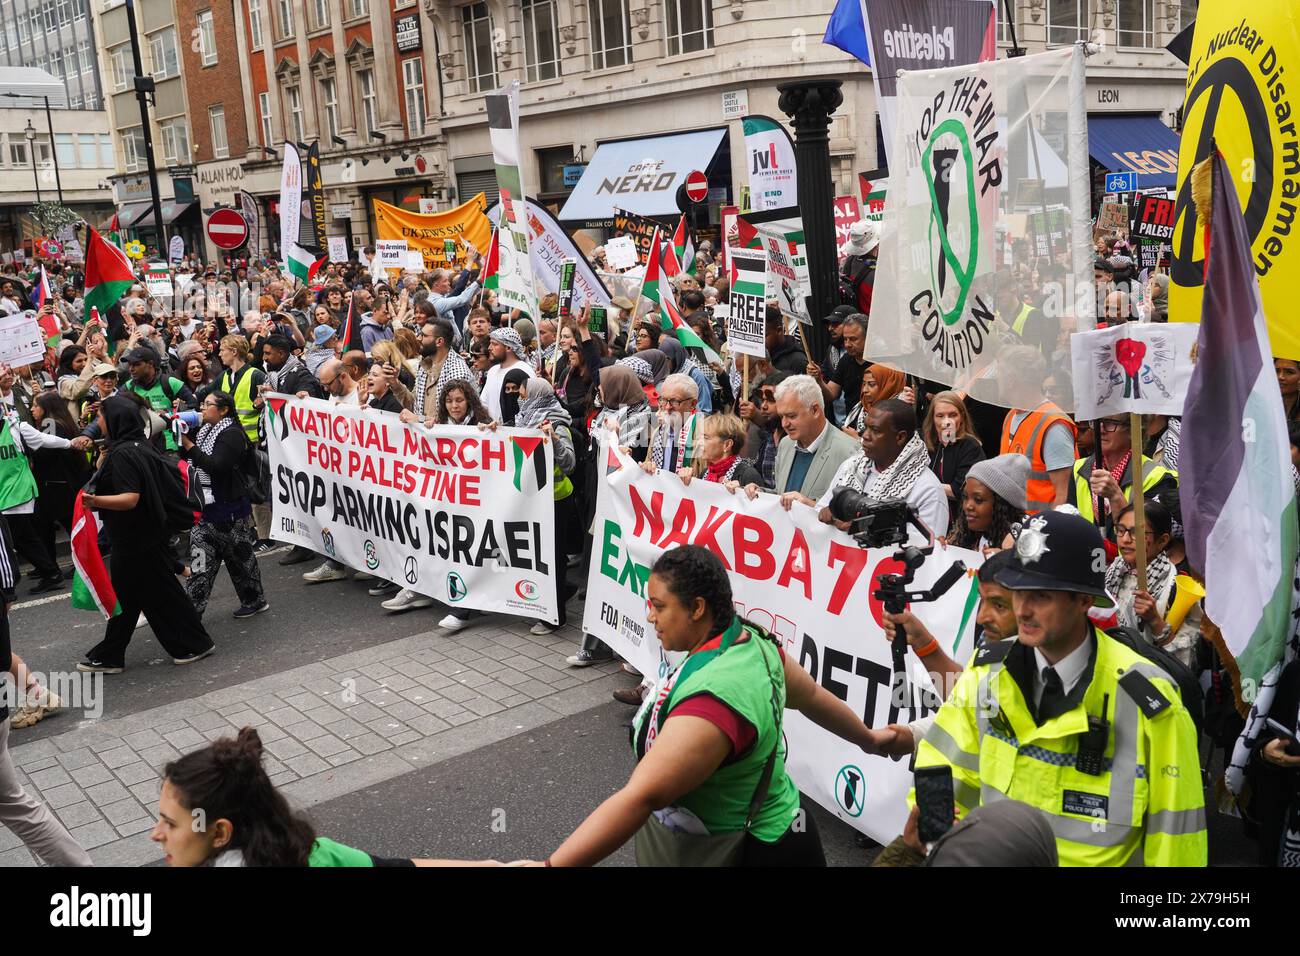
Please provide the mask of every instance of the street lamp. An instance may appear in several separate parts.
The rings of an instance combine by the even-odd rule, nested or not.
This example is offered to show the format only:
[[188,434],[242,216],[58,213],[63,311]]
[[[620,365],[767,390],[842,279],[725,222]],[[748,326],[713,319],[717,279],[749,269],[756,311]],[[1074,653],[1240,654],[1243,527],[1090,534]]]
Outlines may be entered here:
[[37,168],[34,143],[37,135],[29,116],[24,134],[28,147],[28,154],[32,163],[34,180],[36,192],[36,199],[38,204],[42,202],[39,185],[39,174]]

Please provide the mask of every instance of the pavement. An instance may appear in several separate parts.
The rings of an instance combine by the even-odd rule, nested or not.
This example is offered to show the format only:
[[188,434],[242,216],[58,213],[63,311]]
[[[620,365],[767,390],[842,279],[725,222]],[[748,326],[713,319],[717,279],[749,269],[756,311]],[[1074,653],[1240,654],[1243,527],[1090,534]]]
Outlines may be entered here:
[[[436,627],[444,607],[389,615],[358,581],[306,585],[299,575],[315,563],[279,567],[279,550],[260,560],[271,611],[241,622],[230,617],[238,603],[226,576],[221,575],[205,619],[218,653],[192,665],[175,667],[146,627],[135,632],[122,675],[75,676],[74,665],[102,635],[102,619],[70,607],[66,593],[21,600],[9,612],[14,649],[34,672],[76,680],[82,704],[10,734],[13,759],[28,790],[47,802],[98,865],[151,865],[163,858],[150,839],[164,764],[209,741],[253,725],[264,742],[266,770],[294,805],[306,810],[321,834],[381,856],[504,860],[545,857],[598,805],[621,786],[633,768],[626,728],[633,709],[610,700],[610,690],[633,683],[614,663],[578,669],[564,661],[580,644],[581,601],[569,603],[569,626],[547,636],[529,635],[531,621],[499,615],[482,616],[454,635]],[[812,808],[831,865],[865,865],[877,848],[827,812]],[[1214,815],[1212,859],[1230,865],[1254,860],[1236,822]],[[0,865],[35,865],[35,859],[9,831],[0,827]],[[609,865],[633,865],[630,844],[608,858]]]

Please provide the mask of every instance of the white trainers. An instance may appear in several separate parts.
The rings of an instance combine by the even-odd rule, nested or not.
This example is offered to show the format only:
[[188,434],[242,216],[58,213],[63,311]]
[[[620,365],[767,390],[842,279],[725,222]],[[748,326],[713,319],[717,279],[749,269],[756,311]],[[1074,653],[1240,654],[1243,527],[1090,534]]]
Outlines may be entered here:
[[347,573],[345,569],[333,566],[329,562],[325,562],[313,571],[307,572],[302,575],[303,581],[312,584],[343,580],[347,579]]
[[381,603],[381,607],[387,611],[398,612],[428,607],[435,603],[433,599],[418,593],[408,588],[403,588],[392,598]]
[[444,629],[450,631],[455,632],[464,628],[468,622],[460,618],[453,614],[448,614],[439,622],[439,626]]
[[538,621],[530,629],[529,633],[538,636],[543,636],[555,633],[558,629],[558,625],[553,625],[546,622]]

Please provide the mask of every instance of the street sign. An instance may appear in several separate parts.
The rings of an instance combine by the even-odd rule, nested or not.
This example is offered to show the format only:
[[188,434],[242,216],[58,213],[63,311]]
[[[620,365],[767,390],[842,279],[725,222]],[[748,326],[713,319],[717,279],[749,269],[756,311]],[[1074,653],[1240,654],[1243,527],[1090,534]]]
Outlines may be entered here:
[[231,250],[241,247],[248,239],[248,227],[242,215],[234,208],[222,208],[214,211],[209,218],[206,231],[209,238],[220,249]]
[[687,175],[686,184],[686,195],[692,202],[697,203],[704,201],[708,193],[708,183],[705,174],[699,171],[693,171]]
[[1137,191],[1137,174],[1133,172],[1123,172],[1106,174],[1104,192],[1109,193],[1133,193]]

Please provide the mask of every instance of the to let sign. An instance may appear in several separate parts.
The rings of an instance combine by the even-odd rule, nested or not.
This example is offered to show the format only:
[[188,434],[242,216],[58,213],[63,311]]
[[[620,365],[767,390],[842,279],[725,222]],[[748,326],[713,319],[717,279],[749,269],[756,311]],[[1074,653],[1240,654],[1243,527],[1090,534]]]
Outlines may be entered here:
[[394,22],[396,36],[395,41],[396,49],[400,54],[417,50],[421,47],[421,36],[418,12],[396,18]]

